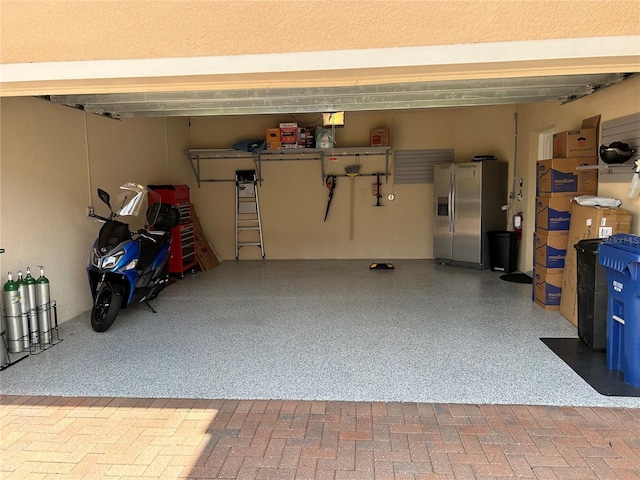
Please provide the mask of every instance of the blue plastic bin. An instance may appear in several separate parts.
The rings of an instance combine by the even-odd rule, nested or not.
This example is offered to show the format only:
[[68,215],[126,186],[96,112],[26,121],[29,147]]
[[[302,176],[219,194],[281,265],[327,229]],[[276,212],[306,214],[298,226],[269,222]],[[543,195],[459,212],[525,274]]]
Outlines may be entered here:
[[599,247],[600,262],[606,269],[606,278],[608,286],[607,323],[607,339],[606,356],[608,369],[621,371],[624,376],[624,381],[631,386],[640,387],[640,236],[629,234],[616,234],[603,241]]

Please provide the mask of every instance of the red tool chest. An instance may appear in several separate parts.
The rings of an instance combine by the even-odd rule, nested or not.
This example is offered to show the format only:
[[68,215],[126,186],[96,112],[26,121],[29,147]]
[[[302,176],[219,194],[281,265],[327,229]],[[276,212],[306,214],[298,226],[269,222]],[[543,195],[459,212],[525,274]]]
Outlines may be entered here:
[[[197,261],[195,247],[195,229],[191,219],[189,188],[187,185],[149,185],[148,188],[159,194],[161,203],[168,203],[176,206],[180,212],[180,224],[171,230],[172,237],[172,241],[170,249],[169,272],[170,273],[183,275],[185,271],[192,269],[197,265]],[[152,203],[156,199],[149,199]]]

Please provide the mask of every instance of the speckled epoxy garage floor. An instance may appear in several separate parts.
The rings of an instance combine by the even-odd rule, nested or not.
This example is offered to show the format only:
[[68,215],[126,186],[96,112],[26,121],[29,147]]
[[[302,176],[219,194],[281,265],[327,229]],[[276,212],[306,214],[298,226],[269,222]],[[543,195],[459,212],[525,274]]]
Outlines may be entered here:
[[210,272],[198,272],[174,283],[155,301],[156,315],[143,306],[123,311],[109,331],[100,335],[91,330],[88,313],[59,325],[62,342],[1,372],[0,393],[23,395],[106,396],[254,399],[294,399],[455,403],[528,404],[640,407],[640,398],[600,396],[540,341],[539,337],[577,337],[577,330],[557,312],[544,311],[531,302],[531,286],[501,281],[499,272],[481,271],[436,265],[433,261],[397,260],[393,271],[371,271],[367,260],[268,261],[226,261]]

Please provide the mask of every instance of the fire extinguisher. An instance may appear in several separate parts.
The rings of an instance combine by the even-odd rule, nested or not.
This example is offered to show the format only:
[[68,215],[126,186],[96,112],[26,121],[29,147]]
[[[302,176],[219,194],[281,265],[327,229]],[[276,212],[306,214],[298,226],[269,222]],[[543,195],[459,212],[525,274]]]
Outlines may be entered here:
[[524,213],[520,212],[519,212],[515,214],[513,218],[513,222],[514,230],[517,236],[517,238],[519,241],[522,237],[523,214]]

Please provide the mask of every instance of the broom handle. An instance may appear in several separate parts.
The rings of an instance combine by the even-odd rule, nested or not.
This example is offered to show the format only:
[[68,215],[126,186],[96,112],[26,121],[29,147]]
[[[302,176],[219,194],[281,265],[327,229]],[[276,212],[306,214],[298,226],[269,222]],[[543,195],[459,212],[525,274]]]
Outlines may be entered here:
[[351,192],[350,219],[350,240],[354,240],[354,207],[355,185],[355,175],[350,175],[351,179],[351,189],[350,187]]

